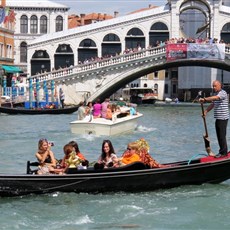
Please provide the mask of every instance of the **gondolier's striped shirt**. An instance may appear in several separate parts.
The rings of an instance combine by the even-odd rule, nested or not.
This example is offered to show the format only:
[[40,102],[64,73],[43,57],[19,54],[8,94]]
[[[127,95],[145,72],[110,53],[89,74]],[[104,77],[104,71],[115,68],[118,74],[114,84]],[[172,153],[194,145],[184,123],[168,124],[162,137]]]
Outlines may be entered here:
[[223,89],[217,93],[217,94],[215,95],[220,97],[220,100],[213,101],[214,105],[214,118],[216,119],[225,120],[229,119],[229,115],[228,100],[228,96],[226,92],[226,91],[223,90]]

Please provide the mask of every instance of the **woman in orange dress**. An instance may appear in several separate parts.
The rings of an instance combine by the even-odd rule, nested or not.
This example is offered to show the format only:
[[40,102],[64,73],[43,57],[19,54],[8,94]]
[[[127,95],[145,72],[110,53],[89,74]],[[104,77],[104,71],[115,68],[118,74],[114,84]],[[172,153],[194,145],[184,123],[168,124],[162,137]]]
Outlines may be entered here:
[[120,160],[121,164],[126,165],[124,164],[129,164],[134,162],[139,161],[151,168],[161,167],[161,166],[157,161],[153,159],[149,153],[149,145],[143,138],[137,141],[133,142],[132,142],[128,144],[127,151],[123,154],[121,159]]
[[139,161],[140,163],[141,159],[137,153],[138,149],[138,145],[134,142],[130,142],[132,143],[129,143],[126,150],[123,154],[120,160],[120,163],[121,165],[125,165],[133,163]]

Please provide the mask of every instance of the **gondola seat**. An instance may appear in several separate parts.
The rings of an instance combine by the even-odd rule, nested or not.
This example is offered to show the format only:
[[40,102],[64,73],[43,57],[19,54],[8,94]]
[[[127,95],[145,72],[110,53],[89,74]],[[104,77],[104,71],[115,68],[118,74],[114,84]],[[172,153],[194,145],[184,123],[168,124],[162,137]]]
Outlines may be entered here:
[[38,169],[37,168],[35,169],[31,169],[31,167],[38,167],[39,166],[39,162],[33,162],[27,161],[27,166],[26,173],[29,174],[37,174]]
[[139,170],[148,169],[149,167],[143,163],[141,162],[134,162],[134,163],[119,167],[115,167],[100,169],[95,170],[94,167],[90,167],[86,169],[80,169],[80,170],[76,168],[68,168],[66,172],[67,174],[84,173],[93,173],[110,172],[115,172],[126,171]]

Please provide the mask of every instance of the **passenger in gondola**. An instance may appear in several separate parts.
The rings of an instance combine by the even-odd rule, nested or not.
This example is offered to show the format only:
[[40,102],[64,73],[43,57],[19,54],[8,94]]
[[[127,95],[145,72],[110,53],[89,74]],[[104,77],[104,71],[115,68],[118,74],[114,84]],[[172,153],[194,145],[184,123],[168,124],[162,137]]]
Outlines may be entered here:
[[49,143],[47,139],[40,139],[38,143],[38,150],[36,154],[35,155],[39,163],[39,167],[37,173],[38,174],[45,174],[54,173],[54,169],[56,168],[56,160],[54,154],[51,150],[51,143]]
[[118,165],[118,158],[115,153],[114,148],[110,140],[104,140],[102,144],[102,152],[99,158],[97,163],[94,166],[95,169],[100,169],[113,167],[117,167]]
[[141,139],[134,142],[129,143],[127,147],[127,149],[122,156],[120,160],[122,166],[123,165],[124,165],[132,163],[139,161],[145,164],[147,167],[152,168],[163,167],[163,166],[153,159],[149,153],[149,146],[147,142],[142,138]]
[[126,151],[124,152],[122,156],[119,160],[121,166],[134,163],[135,162],[140,162],[141,160],[139,154],[137,154],[138,150],[138,145],[134,142],[130,142],[127,147]]
[[85,157],[80,151],[79,147],[76,141],[70,141],[68,144],[72,145],[74,147],[76,154],[82,161],[82,166],[86,166],[87,167],[89,166],[89,162]]
[[81,164],[82,161],[80,157],[78,157],[75,151],[75,149],[71,144],[67,144],[63,147],[64,155],[64,156],[61,163],[61,172],[64,173],[65,173],[68,168],[78,168]]

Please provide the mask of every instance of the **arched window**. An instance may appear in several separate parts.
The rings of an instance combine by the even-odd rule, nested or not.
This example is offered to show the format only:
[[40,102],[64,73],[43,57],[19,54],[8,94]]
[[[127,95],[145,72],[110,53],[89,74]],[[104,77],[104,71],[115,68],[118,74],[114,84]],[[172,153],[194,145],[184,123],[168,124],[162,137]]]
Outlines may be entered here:
[[126,45],[124,46],[128,49],[135,49],[139,50],[139,48],[145,48],[145,37],[143,31],[138,28],[134,27],[135,28],[130,29],[127,34],[125,40]]
[[22,15],[20,19],[20,33],[28,34],[26,33],[28,33],[28,17],[26,15]]
[[27,63],[27,43],[26,42],[22,42],[20,46],[20,62],[23,63]]
[[144,33],[138,28],[133,28],[129,30],[127,34],[129,36],[144,36]]
[[47,18],[44,14],[42,17],[41,15],[40,22],[40,33],[42,34],[46,34],[47,32]]
[[156,22],[151,26],[149,34],[149,46],[152,47],[158,46],[162,43],[164,43],[167,39],[168,41],[169,35],[169,31],[167,25],[161,22]]
[[151,28],[151,30],[158,30],[156,31],[163,30],[168,31],[168,27],[163,23],[162,22],[158,22],[154,24],[153,24]]
[[37,34],[38,32],[38,21],[37,16],[33,15],[32,17],[31,15],[30,22],[30,33],[33,34]]
[[63,17],[61,16],[57,16],[56,19],[56,32],[61,31],[63,31]]
[[226,43],[230,43],[230,23],[226,23],[223,27],[221,31],[221,38],[222,42]]
[[110,33],[111,34],[107,34],[103,39],[104,43],[106,41],[120,41],[120,39],[116,34]]
[[96,47],[96,44],[93,40],[89,39],[85,39],[80,43],[79,47]]

